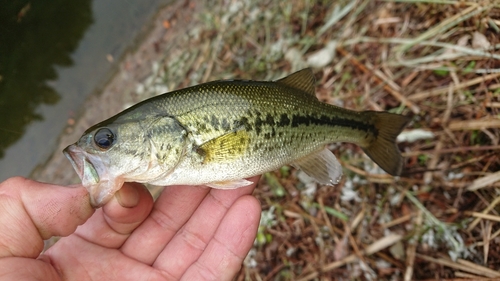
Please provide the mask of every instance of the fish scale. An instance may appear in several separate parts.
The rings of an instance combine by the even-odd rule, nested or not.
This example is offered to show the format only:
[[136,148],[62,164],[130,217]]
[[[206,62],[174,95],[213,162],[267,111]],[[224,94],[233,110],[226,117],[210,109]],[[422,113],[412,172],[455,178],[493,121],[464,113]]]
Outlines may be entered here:
[[[314,76],[309,68],[276,81],[257,81],[235,80],[210,82],[164,94],[144,101],[88,129],[77,143],[68,147],[65,152],[81,178],[85,179],[94,205],[99,206],[106,202],[124,181],[137,181],[160,185],[192,185],[205,184],[211,187],[225,189],[236,188],[250,184],[244,178],[268,172],[287,164],[293,164],[323,184],[333,184],[339,180],[342,170],[333,153],[324,147],[331,142],[352,142],[360,146],[366,154],[391,175],[400,175],[402,167],[402,158],[394,140],[409,121],[406,116],[384,112],[349,110],[321,102],[315,97]],[[96,136],[105,139],[95,140]]]
[[[271,152],[274,148],[281,149],[285,146],[293,150],[310,146],[311,148],[304,151],[306,153],[316,150],[318,145],[333,141],[351,141],[355,139],[359,140],[363,136],[368,137],[365,130],[359,130],[358,135],[353,132],[353,125],[344,125],[340,120],[347,120],[352,123],[360,123],[362,128],[370,128],[375,131],[373,125],[357,116],[351,111],[349,115],[341,116],[338,111],[343,109],[319,102],[304,93],[298,92],[297,95],[303,95],[302,99],[290,98],[287,87],[274,87],[269,91],[269,85],[255,86],[247,82],[232,81],[237,85],[220,85],[216,91],[220,96],[227,97],[227,101],[222,99],[212,106],[205,106],[201,112],[178,113],[174,115],[189,131],[197,136],[200,141],[196,145],[200,145],[209,140],[226,134],[243,126],[250,134],[251,150],[246,151],[247,155],[261,150],[265,152]],[[233,93],[231,92],[244,93],[235,100],[241,99],[240,103],[232,101],[231,114],[222,113],[228,109],[224,106],[235,98],[221,93]],[[225,115],[224,120],[230,119],[228,123],[232,125],[225,129],[220,125],[216,115]],[[198,131],[201,126],[200,119],[209,124],[211,131]],[[322,114],[324,121],[316,114],[318,107],[327,107],[318,111],[333,112],[329,115]],[[262,113],[269,110],[269,104],[280,104],[284,108],[272,110],[267,113]],[[187,95],[186,103],[190,102],[190,97],[194,100],[199,99],[194,95]],[[339,120],[337,126],[332,126],[332,120]],[[207,95],[204,91],[198,95]],[[273,97],[270,103],[268,96]],[[298,155],[290,155],[291,159]],[[332,136],[337,139],[332,141]],[[290,114],[289,110],[295,112]]]

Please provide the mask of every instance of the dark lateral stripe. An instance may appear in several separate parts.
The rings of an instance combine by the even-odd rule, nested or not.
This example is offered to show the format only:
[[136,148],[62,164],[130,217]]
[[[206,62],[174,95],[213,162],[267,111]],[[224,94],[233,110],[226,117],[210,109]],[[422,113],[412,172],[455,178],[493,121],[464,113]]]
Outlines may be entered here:
[[290,125],[291,120],[289,119],[287,114],[282,114],[280,117],[280,121],[276,124],[280,127],[282,127]]
[[291,124],[292,127],[297,127],[301,125],[307,126],[311,125],[324,126],[339,126],[361,131],[370,132],[377,136],[378,130],[371,124],[361,122],[354,120],[335,117],[329,117],[325,115],[322,115],[318,117],[314,116],[292,115],[292,119]]
[[235,127],[244,126],[246,130],[255,130],[258,136],[262,131],[262,126],[270,126],[271,128],[280,127],[286,127],[290,126],[292,127],[316,125],[317,126],[338,126],[360,131],[369,132],[377,136],[378,132],[374,125],[367,123],[349,119],[334,117],[330,117],[325,115],[317,116],[292,115],[282,114],[274,119],[272,115],[268,114],[265,117],[259,114],[255,118],[254,122],[251,122],[247,117],[243,117],[235,123]]

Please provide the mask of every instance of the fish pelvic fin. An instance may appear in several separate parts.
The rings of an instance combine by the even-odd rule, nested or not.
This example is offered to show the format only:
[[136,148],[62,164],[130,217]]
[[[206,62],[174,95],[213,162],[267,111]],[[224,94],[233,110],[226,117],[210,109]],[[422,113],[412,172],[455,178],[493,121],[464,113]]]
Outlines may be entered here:
[[277,82],[299,90],[305,92],[314,97],[316,97],[315,90],[315,78],[313,72],[311,68],[305,68],[276,81]]
[[206,186],[217,189],[235,189],[241,187],[247,186],[254,183],[245,179],[241,179],[239,180],[226,181],[214,182],[206,184]]
[[371,142],[364,146],[361,146],[364,152],[377,164],[386,172],[394,176],[398,176],[401,174],[403,166],[403,158],[396,144],[396,139],[397,137],[408,123],[411,119],[409,117],[402,115],[385,112],[366,111],[365,114],[371,114],[370,118],[374,121],[374,125],[378,132]]

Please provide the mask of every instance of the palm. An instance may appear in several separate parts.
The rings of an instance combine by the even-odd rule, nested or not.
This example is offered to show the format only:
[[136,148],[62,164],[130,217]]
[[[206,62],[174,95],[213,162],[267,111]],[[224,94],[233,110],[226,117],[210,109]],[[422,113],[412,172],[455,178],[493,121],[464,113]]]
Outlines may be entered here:
[[200,187],[167,187],[154,205],[150,196],[140,196],[147,201],[134,208],[127,209],[110,204],[99,210],[82,226],[73,234],[60,240],[40,258],[51,262],[63,279],[77,280],[230,280],[237,272],[255,237],[260,215],[260,207],[256,199],[249,196],[255,187],[253,185],[235,190],[217,190]]

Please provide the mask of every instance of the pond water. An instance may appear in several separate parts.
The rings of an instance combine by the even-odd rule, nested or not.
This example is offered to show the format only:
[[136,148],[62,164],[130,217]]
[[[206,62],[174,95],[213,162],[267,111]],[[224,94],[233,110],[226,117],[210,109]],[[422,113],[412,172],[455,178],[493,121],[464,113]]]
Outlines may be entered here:
[[0,71],[0,181],[15,175],[28,176],[36,166],[46,161],[53,151],[58,137],[70,118],[75,118],[86,98],[104,84],[118,64],[119,59],[127,49],[131,47],[159,9],[172,0],[130,0],[122,1],[104,0],[92,1],[88,0],[72,1],[54,0],[50,1],[0,0]]

